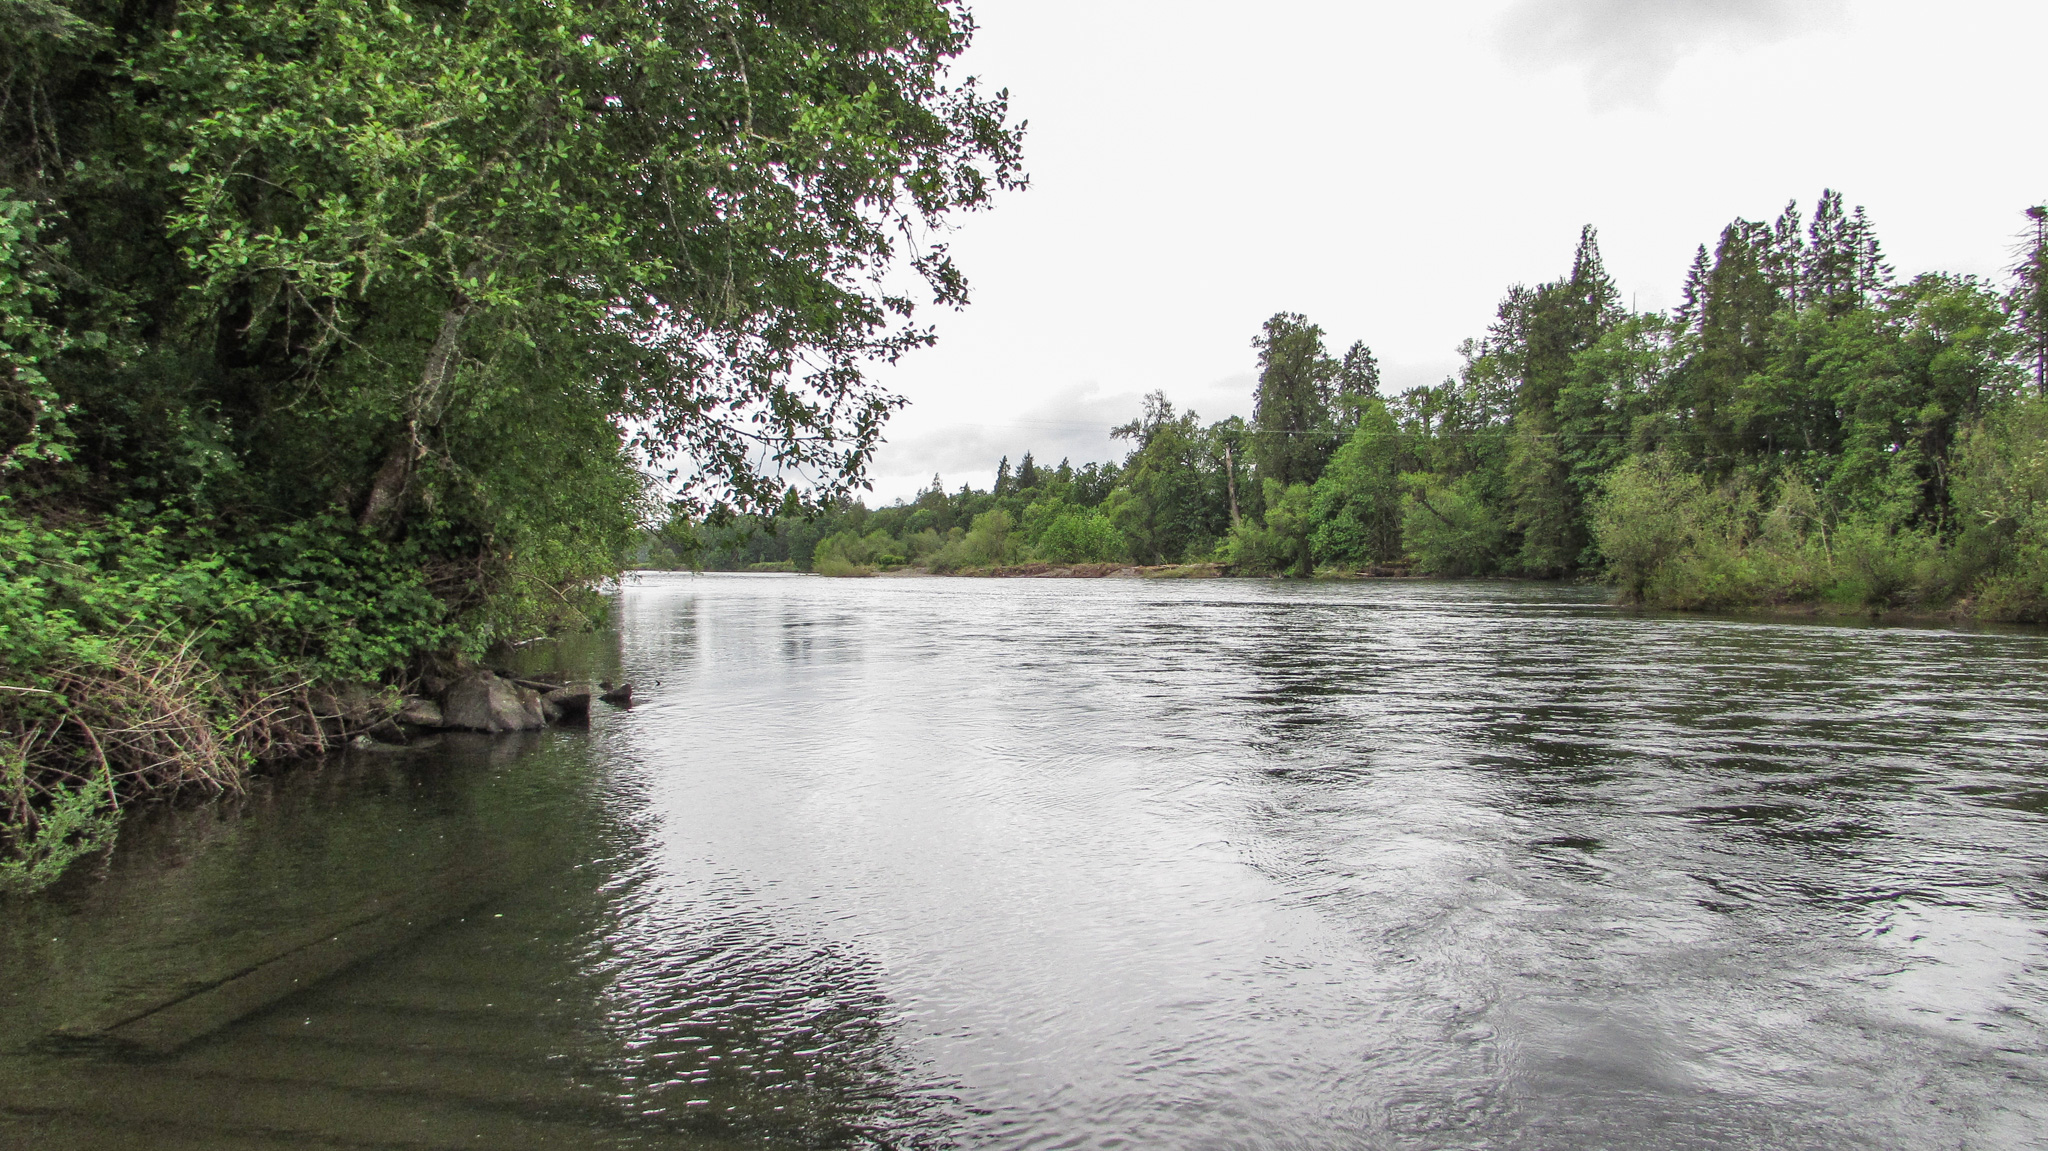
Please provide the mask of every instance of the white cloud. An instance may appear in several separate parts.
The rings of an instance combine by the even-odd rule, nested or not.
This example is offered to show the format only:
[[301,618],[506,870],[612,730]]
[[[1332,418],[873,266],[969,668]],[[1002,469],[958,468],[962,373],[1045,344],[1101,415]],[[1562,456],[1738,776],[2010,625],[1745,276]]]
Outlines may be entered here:
[[[875,488],[870,504],[885,504],[899,498],[907,499],[928,484],[935,470],[950,491],[967,482],[981,489],[990,486],[998,461],[1006,455],[1014,467],[1028,451],[1041,466],[1056,466],[1064,457],[1077,467],[1089,462],[1121,461],[1131,445],[1111,439],[1109,430],[1142,414],[1143,394],[1131,389],[1110,390],[1092,382],[1073,385],[1040,395],[1031,407],[997,422],[946,422],[917,427],[910,412],[902,416],[868,472]],[[1167,389],[1177,411],[1192,407],[1205,423],[1250,412],[1253,383],[1249,373],[1239,373],[1198,387]]]
[[1502,16],[1496,35],[1501,50],[1511,61],[1542,68],[1576,66],[1584,68],[1588,93],[1596,109],[1653,105],[1663,84],[1681,59],[1698,51],[1719,47],[1743,48],[1783,40],[1827,23],[1843,14],[1842,0],[1518,0]]

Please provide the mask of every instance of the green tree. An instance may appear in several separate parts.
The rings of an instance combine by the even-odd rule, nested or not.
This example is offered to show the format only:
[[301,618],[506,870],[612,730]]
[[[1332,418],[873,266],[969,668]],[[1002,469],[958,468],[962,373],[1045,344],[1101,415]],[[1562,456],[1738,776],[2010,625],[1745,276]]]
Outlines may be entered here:
[[1402,556],[1400,471],[1401,459],[1399,431],[1385,403],[1375,397],[1360,406],[1356,430],[1337,452],[1313,488],[1310,515],[1312,552],[1317,563],[1376,564],[1396,561]]
[[1593,227],[1583,227],[1568,278],[1544,285],[1526,297],[1525,310],[1511,329],[1520,347],[1509,345],[1508,354],[1521,370],[1508,466],[1515,502],[1513,524],[1522,537],[1517,567],[1531,575],[1558,575],[1574,569],[1588,541],[1581,491],[1571,480],[1571,465],[1559,442],[1558,398],[1573,376],[1578,359],[1621,320],[1617,290],[1605,270]]
[[1217,493],[1205,466],[1210,451],[1196,412],[1178,413],[1162,391],[1146,396],[1144,415],[1111,431],[1113,437],[1130,441],[1136,446],[1122,466],[1117,497],[1104,502],[1105,510],[1125,536],[1131,555],[1141,563],[1180,562],[1209,548],[1222,533],[1224,516],[1217,504]]
[[2016,269],[2016,278],[2010,306],[2023,342],[2027,361],[2031,369],[2037,395],[2048,397],[2048,205],[2037,205],[2025,209],[2031,225],[2031,235],[2023,250],[2021,262]]
[[1254,405],[1252,447],[1257,474],[1264,480],[1272,480],[1285,487],[1314,482],[1334,447],[1332,407],[1340,365],[1328,356],[1323,345],[1323,330],[1296,313],[1277,313],[1267,321],[1252,344],[1259,354],[1259,381]]
[[[205,486],[212,504],[298,513],[344,498],[362,524],[391,536],[427,510],[521,539],[496,513],[580,481],[536,485],[509,463],[517,451],[631,475],[635,456],[681,462],[683,499],[772,508],[788,497],[824,505],[855,482],[897,400],[868,381],[863,366],[930,340],[908,322],[909,298],[873,287],[882,268],[905,261],[944,303],[965,299],[965,283],[942,249],[907,244],[908,230],[987,203],[992,190],[1016,182],[1017,133],[1004,122],[1003,98],[944,80],[972,27],[946,3],[708,8],[654,0],[621,4],[260,2],[133,9],[82,2],[70,8],[90,30],[77,50],[12,78],[6,133],[39,142],[0,163],[0,182],[30,189],[70,254],[72,320],[100,321],[135,354],[70,361],[56,383],[78,410],[87,468],[109,484],[137,471]],[[194,440],[211,444],[218,467],[169,467]],[[538,508],[522,532],[578,521],[571,508]]]

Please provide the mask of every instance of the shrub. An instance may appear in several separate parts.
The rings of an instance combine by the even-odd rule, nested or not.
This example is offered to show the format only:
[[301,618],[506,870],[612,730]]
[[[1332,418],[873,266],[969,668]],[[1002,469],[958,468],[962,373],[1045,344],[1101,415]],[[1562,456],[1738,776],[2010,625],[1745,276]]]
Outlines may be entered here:
[[1479,493],[1480,476],[1470,474],[1448,484],[1430,475],[1412,474],[1403,476],[1402,536],[1420,571],[1454,576],[1490,573],[1507,532],[1504,525]]
[[1111,562],[1121,560],[1125,553],[1123,536],[1106,516],[1092,509],[1066,508],[1044,526],[1033,549],[1040,559],[1062,563]]
[[1007,564],[1022,557],[1022,541],[1015,537],[1015,520],[1006,510],[996,509],[976,516],[968,532],[956,535],[930,556],[928,563],[933,572],[945,572]]

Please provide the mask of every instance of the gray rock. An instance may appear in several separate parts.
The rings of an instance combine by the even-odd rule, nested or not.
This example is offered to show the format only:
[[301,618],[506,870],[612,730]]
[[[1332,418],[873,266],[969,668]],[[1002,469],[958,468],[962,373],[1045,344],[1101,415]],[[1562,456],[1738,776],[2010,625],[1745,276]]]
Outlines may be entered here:
[[515,690],[526,721],[526,728],[531,729],[546,727],[549,721],[541,693],[525,686],[516,686]]
[[450,687],[443,709],[443,724],[447,727],[492,733],[535,729],[546,726],[537,695],[487,671],[479,671],[463,677]]
[[404,701],[404,705],[395,718],[401,723],[419,727],[438,729],[446,725],[441,707],[434,700],[418,697],[407,697]]
[[552,710],[553,721],[561,723],[587,723],[595,690],[590,684],[574,684],[558,688],[543,696],[543,704]]
[[315,688],[307,692],[307,701],[314,716],[320,719],[338,719],[353,725],[369,724],[392,714],[396,709],[398,701],[393,693],[374,685],[358,683],[341,683]]

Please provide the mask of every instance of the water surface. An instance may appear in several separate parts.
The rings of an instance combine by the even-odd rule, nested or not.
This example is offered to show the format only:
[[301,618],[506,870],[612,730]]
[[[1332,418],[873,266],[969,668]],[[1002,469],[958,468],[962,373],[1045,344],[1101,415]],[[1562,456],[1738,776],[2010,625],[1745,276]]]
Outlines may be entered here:
[[[364,755],[284,779],[242,803],[145,819],[104,866],[42,903],[13,905],[0,940],[0,1140],[45,1146],[1554,1148],[2039,1147],[2048,1124],[2048,710],[2048,640],[2038,634],[1628,614],[1591,589],[1492,583],[880,579],[642,576],[622,591],[614,633],[545,658],[639,684],[637,706],[599,715],[592,729]],[[478,886],[477,909],[165,1058],[138,1058],[47,1037],[70,1018],[175,989],[274,935],[365,900],[453,877]]]

